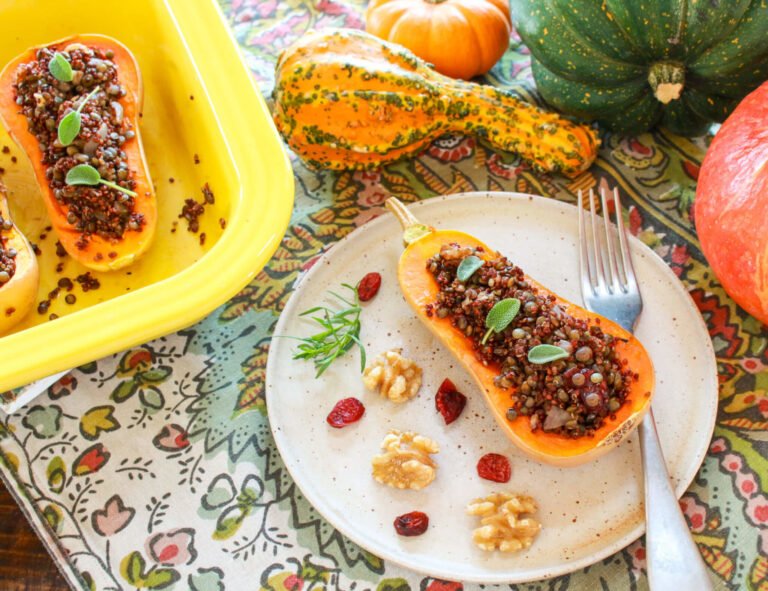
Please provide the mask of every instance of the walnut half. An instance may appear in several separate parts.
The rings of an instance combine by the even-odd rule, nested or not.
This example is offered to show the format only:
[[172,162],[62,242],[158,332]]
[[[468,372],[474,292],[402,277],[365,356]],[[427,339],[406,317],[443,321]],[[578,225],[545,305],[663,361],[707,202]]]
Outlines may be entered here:
[[374,479],[381,483],[400,489],[411,489],[418,490],[425,487],[433,481],[436,475],[436,464],[429,454],[439,453],[439,445],[432,440],[412,432],[401,432],[397,430],[391,430],[384,439],[381,445],[384,453],[375,456],[372,460],[372,474]]
[[467,505],[467,513],[481,518],[481,526],[473,531],[473,540],[480,549],[489,551],[498,550],[504,552],[515,552],[529,547],[541,528],[541,523],[530,517],[522,518],[523,514],[534,513],[537,509],[537,505],[531,497],[505,493],[493,493],[487,497],[475,499]]
[[416,395],[421,385],[422,379],[422,369],[412,360],[406,358],[401,355],[401,349],[394,349],[385,352],[377,358],[373,365],[365,368],[363,375],[363,383],[369,390],[379,390],[381,395],[396,403],[402,403]]

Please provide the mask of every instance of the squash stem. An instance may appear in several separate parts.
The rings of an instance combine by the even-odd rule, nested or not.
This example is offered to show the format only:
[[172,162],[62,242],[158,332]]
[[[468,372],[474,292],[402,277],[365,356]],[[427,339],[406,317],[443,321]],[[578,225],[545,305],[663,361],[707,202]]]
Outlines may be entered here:
[[417,219],[404,204],[395,197],[390,197],[385,203],[386,208],[398,219],[404,232],[403,239],[405,244],[409,245],[426,235],[433,232],[434,228],[421,223]]
[[685,67],[679,63],[670,61],[654,62],[649,71],[648,82],[653,91],[655,98],[665,105],[670,103],[671,101],[679,99],[684,88],[685,82]]

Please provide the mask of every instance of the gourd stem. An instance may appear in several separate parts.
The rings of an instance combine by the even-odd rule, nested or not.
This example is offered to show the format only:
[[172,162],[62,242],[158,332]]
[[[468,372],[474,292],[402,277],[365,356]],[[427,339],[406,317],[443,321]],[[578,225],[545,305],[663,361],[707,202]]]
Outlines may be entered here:
[[403,203],[393,196],[385,201],[385,206],[399,221],[403,230],[406,230],[410,227],[421,224],[418,220]]

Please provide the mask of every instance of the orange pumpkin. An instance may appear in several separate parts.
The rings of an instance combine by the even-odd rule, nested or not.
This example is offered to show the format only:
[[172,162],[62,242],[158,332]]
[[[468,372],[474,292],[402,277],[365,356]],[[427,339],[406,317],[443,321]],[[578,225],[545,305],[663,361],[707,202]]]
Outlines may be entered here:
[[627,400],[592,436],[573,438],[540,429],[533,430],[527,417],[519,416],[511,421],[506,415],[516,391],[514,387],[504,389],[496,385],[495,379],[499,374],[499,368],[480,360],[469,337],[453,325],[449,317],[440,318],[437,314],[428,313],[427,306],[435,301],[439,290],[437,282],[427,268],[429,259],[439,252],[443,245],[454,243],[462,247],[483,248],[487,259],[495,257],[495,252],[474,236],[456,230],[438,230],[419,223],[401,202],[391,197],[386,203],[387,208],[395,214],[404,229],[404,240],[407,246],[398,263],[398,278],[403,295],[420,320],[454,356],[474,379],[501,430],[517,447],[530,456],[542,462],[563,467],[579,465],[595,459],[612,449],[619,443],[627,438],[649,409],[654,388],[654,372],[650,357],[640,342],[631,334],[613,322],[563,299],[526,276],[526,280],[542,293],[552,295],[569,315],[592,324],[597,320],[604,333],[615,336],[617,360],[626,361],[628,367],[639,376],[631,385]]
[[501,57],[508,48],[511,25],[509,6],[507,0],[371,0],[366,11],[366,31],[386,40],[405,46],[421,58],[434,65],[437,71],[449,77],[467,79],[486,73]]
[[128,167],[134,174],[135,188],[134,211],[143,216],[144,224],[140,230],[126,231],[120,239],[108,239],[96,234],[90,235],[86,244],[81,241],[82,233],[67,221],[68,207],[57,200],[48,182],[46,174],[47,167],[41,163],[43,154],[37,139],[28,129],[27,119],[15,103],[13,86],[19,66],[36,60],[37,47],[29,49],[8,63],[0,75],[0,119],[18,145],[25,151],[31,162],[53,227],[61,243],[69,255],[87,267],[99,271],[115,270],[132,263],[147,250],[152,241],[157,222],[157,208],[155,192],[150,178],[141,140],[138,122],[143,100],[143,92],[139,67],[132,53],[123,45],[114,39],[103,35],[80,35],[67,38],[41,47],[60,49],[77,44],[113,52],[112,60],[117,66],[120,83],[128,92],[118,100],[122,107],[124,118],[131,122],[135,136],[122,144],[121,150],[125,152]]
[[724,123],[713,139],[700,169],[695,204],[695,222],[702,250],[716,276],[730,295],[741,307],[768,326],[768,81],[742,101]]

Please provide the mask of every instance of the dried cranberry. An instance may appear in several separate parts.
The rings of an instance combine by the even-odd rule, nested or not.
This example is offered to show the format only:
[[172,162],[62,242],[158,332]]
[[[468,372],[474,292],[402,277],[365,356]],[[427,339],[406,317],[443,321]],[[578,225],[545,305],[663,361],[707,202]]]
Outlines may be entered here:
[[481,457],[477,465],[477,472],[480,477],[494,482],[505,483],[509,481],[511,476],[511,467],[508,459],[504,455],[493,453],[488,453]]
[[357,288],[359,300],[364,302],[372,299],[378,292],[380,288],[382,279],[380,274],[376,272],[372,272],[365,275],[358,284]]
[[466,396],[459,392],[450,379],[445,379],[439,388],[435,398],[436,409],[440,412],[444,419],[446,425],[451,423],[456,420],[463,410],[466,404],[467,400]]
[[394,527],[398,534],[402,536],[415,536],[422,535],[427,529],[429,525],[429,518],[425,513],[418,511],[414,511],[398,516],[394,521]]
[[327,417],[326,421],[332,427],[337,428],[341,428],[358,421],[364,414],[365,408],[361,401],[353,397],[349,397],[338,401]]

